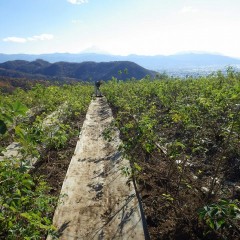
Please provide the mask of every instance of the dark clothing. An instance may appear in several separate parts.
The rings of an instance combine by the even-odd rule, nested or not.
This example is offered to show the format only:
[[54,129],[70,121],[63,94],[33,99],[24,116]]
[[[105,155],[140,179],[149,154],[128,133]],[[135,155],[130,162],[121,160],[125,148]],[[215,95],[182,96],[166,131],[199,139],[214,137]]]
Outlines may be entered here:
[[96,81],[95,84],[95,96],[97,97],[101,97],[102,95],[100,89],[101,82],[100,81]]
[[101,84],[101,82],[100,81],[96,81],[95,84],[96,87],[99,88]]

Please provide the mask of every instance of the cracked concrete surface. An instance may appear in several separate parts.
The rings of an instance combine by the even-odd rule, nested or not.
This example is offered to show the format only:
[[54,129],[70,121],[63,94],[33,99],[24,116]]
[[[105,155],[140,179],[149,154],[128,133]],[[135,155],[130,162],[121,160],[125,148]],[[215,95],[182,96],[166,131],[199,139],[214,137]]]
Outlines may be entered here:
[[[108,142],[103,137],[103,131],[109,126],[113,119],[111,111],[104,96],[103,98],[97,98],[91,102],[86,117],[77,145],[66,175],[61,191],[60,200],[54,215],[53,224],[58,228],[61,235],[60,239],[68,239],[72,240],[79,239],[87,240],[94,239],[102,239],[106,240],[111,239],[133,239],[140,240],[144,239],[144,235],[141,217],[139,207],[134,188],[132,183],[127,184],[127,178],[120,173],[123,166],[129,166],[128,160],[124,159],[118,149],[118,147],[121,142],[119,138],[119,133],[116,129],[112,134],[113,141]],[[52,239],[49,235],[48,239]]]

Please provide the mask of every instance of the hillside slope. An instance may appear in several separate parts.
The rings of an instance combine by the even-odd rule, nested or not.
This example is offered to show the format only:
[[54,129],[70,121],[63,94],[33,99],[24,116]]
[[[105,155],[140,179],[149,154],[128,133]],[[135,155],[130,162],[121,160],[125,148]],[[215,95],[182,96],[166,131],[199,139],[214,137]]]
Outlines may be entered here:
[[132,62],[126,61],[102,62],[98,63],[94,62],[88,62],[76,63],[62,62],[50,63],[43,60],[39,59],[31,62],[23,60],[9,61],[0,64],[0,72],[1,76],[16,77],[23,77],[37,79],[56,79],[60,80],[68,78],[73,79],[87,81],[105,80],[109,80],[113,77],[116,77],[122,80],[125,80],[129,78],[133,78],[139,79],[143,78],[147,75],[151,76],[151,77],[155,76],[156,72],[148,70]]

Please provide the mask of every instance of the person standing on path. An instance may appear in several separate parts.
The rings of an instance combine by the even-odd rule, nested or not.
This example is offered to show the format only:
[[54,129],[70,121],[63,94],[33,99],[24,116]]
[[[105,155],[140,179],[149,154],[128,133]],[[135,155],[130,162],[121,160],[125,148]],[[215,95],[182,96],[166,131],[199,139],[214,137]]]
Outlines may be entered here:
[[100,87],[102,83],[102,81],[96,81],[95,84],[95,96],[98,97],[102,97],[101,90],[100,92]]

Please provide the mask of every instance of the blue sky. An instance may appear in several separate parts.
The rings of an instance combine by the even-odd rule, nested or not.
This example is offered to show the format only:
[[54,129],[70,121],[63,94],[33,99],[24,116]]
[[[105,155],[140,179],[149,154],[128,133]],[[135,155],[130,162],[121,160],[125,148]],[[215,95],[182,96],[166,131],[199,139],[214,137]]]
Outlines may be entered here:
[[123,55],[133,54],[146,55],[167,55],[187,51],[211,52],[240,58],[240,0],[234,0],[0,0],[0,53],[42,53],[65,52],[75,53],[86,52],[99,52]]

